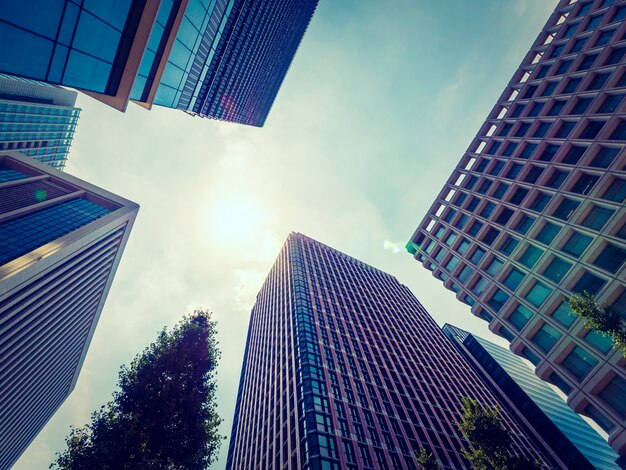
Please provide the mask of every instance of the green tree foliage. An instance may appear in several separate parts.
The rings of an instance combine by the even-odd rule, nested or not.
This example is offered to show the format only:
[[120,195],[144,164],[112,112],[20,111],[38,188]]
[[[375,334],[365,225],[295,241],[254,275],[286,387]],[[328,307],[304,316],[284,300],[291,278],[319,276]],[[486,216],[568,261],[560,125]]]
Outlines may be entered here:
[[433,455],[432,453],[421,447],[416,453],[416,459],[419,466],[420,470],[440,470],[440,466],[439,463]]
[[218,427],[221,421],[216,410],[215,395],[216,391],[215,370],[219,354],[215,337],[216,325],[208,311],[196,311],[184,319],[170,331],[163,329],[155,341],[133,360],[130,366],[122,366],[119,375],[118,388],[111,401],[92,414],[91,423],[79,428],[73,428],[66,439],[67,449],[57,455],[50,468],[68,470],[117,469],[204,469],[215,460],[223,437],[218,434]]
[[541,465],[539,461],[520,456],[509,454],[512,439],[509,432],[504,425],[497,407],[483,407],[479,402],[465,396],[462,400],[463,405],[462,418],[457,424],[463,435],[469,442],[473,448],[471,452],[463,449],[464,456],[471,461],[476,470],[540,469]]
[[597,330],[605,336],[610,336],[614,346],[622,351],[626,357],[626,326],[621,320],[620,316],[615,312],[600,305],[592,295],[586,292],[573,294],[568,300],[570,306],[573,313],[583,318],[588,326]]

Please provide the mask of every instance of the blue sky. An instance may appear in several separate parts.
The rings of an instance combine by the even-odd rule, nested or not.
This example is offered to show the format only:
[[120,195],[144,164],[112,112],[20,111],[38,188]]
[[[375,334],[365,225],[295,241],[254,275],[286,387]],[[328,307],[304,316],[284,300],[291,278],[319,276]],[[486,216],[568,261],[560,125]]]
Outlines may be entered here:
[[[289,231],[302,232],[396,276],[408,286],[441,325],[447,321],[493,340],[484,322],[480,321],[403,249],[555,6],[555,0],[476,0],[412,1],[322,0],[263,128],[259,129],[194,118],[173,110],[156,108],[149,112],[132,104],[124,115],[80,94],[78,104],[83,109],[66,171],[139,203],[141,209],[95,334],[76,389],[15,466],[16,470],[47,468],[71,426],[86,424],[91,411],[110,399],[119,367],[147,345],[163,325],[174,325],[181,315],[198,307],[211,308],[218,322],[222,358],[218,375],[218,398],[224,433],[229,435],[250,311],[256,295]],[[226,441],[219,462],[211,468],[220,469],[225,466]]]

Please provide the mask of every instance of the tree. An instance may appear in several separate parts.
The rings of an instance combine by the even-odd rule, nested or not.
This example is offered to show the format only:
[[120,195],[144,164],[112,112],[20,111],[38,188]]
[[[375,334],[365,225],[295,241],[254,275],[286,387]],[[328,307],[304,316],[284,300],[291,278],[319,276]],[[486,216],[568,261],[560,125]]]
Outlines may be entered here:
[[218,434],[218,427],[221,421],[216,410],[215,396],[216,390],[215,369],[220,355],[215,337],[217,324],[212,321],[210,312],[199,310],[186,317],[170,331],[164,328],[153,343],[135,357],[130,366],[122,366],[119,373],[118,388],[111,401],[92,414],[91,423],[79,428],[72,428],[66,439],[67,448],[57,455],[50,468],[68,470],[107,469],[204,469],[215,460],[223,437]]
[[421,470],[440,470],[440,466],[439,463],[433,455],[433,454],[420,446],[419,451],[416,452],[417,456],[417,462]]
[[456,423],[464,437],[468,440],[472,447],[473,451],[463,450],[465,457],[471,461],[476,470],[541,469],[541,463],[536,459],[532,460],[526,457],[509,454],[512,439],[510,433],[505,427],[500,416],[498,407],[484,407],[477,401],[467,397],[463,397],[462,421]]
[[585,320],[586,325],[597,330],[603,335],[611,337],[614,346],[622,351],[626,357],[626,325],[623,324],[618,313],[600,305],[594,297],[587,292],[573,294],[568,300],[572,312]]

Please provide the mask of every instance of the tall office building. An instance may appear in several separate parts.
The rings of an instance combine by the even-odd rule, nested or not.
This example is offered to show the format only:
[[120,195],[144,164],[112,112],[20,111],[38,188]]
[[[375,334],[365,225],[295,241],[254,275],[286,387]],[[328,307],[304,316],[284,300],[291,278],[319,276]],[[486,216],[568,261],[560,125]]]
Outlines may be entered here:
[[511,341],[511,350],[535,363],[537,376],[553,383],[569,395],[568,404],[576,411],[591,417],[609,433],[609,442],[620,455],[626,455],[626,358],[604,338],[571,313],[564,298],[575,292],[588,292],[626,319],[626,209],[624,202],[626,195],[626,103],[623,99],[626,92],[626,1],[581,1],[561,0],[441,192],[407,245],[408,251],[457,295],[458,299],[470,305],[473,313],[489,322],[491,330]]
[[594,468],[607,470],[621,468],[616,463],[619,457],[596,431],[576,413],[569,408],[564,401],[548,384],[537,377],[531,368],[522,359],[507,349],[446,323],[443,328],[444,332],[490,388],[506,406],[537,433],[564,462],[568,468]]
[[110,1],[88,0],[62,0],[51,2],[25,0],[11,1],[0,10],[0,43],[7,46],[0,49],[0,71],[77,88],[120,110],[125,110],[130,98],[148,109],[154,104],[183,110],[194,115],[258,126],[262,126],[318,3],[314,0],[123,0]]
[[0,150],[18,150],[23,154],[34,158],[41,162],[60,169],[64,168],[72,141],[80,110],[74,107],[77,93],[63,88],[34,80],[0,74]]
[[0,469],[9,469],[74,388],[89,345],[138,209],[136,204],[14,152],[0,152]]
[[[300,234],[290,234],[258,295],[251,316],[227,463],[227,469],[276,468],[311,469],[416,469],[415,450],[422,446],[431,451],[446,469],[469,468],[461,452],[466,445],[454,422],[460,419],[461,397],[469,396],[486,405],[497,405],[496,399],[409,290],[392,276]],[[504,411],[507,428],[513,432],[513,442],[517,452],[538,454],[537,446]],[[549,457],[543,456],[544,461],[553,464]]]

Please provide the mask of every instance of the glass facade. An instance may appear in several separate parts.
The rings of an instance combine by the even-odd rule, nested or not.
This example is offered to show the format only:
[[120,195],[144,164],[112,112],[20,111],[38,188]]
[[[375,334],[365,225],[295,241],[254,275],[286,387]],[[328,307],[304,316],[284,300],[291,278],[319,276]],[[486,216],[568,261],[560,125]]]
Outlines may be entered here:
[[[626,177],[626,111],[623,98],[626,92],[626,19],[626,1],[561,0],[429,211],[409,242],[413,257],[424,264],[438,279],[445,270],[448,288],[460,277],[463,267],[450,270],[433,256],[442,242],[434,236],[440,229],[469,240],[471,248],[462,253],[456,243],[446,247],[450,256],[459,257],[458,267],[472,263],[472,278],[459,286],[457,297],[463,302],[469,292],[475,299],[471,312],[490,321],[491,330],[510,340],[513,351],[533,360],[538,375],[547,380],[556,377],[570,388],[568,403],[580,414],[589,409],[613,423],[608,441],[621,455],[626,455],[626,426],[623,419],[597,394],[606,377],[614,375],[626,380],[622,356],[563,306],[563,300],[573,293],[588,292],[609,309],[617,310],[626,291]],[[497,275],[492,275],[490,261],[496,253],[503,263]],[[471,204],[477,197],[481,203],[475,207]]]
[[[502,405],[465,361],[410,291],[392,276],[300,234],[290,234],[257,297],[251,316],[226,469],[276,468],[309,469],[416,469],[415,452],[419,447],[430,449],[445,470],[470,467],[461,451],[466,446],[454,422],[460,418],[460,398],[469,395],[485,405]],[[544,458],[542,450],[506,410],[501,414],[511,432],[515,452],[534,452]]]
[[26,155],[60,169],[64,168],[73,138],[80,111],[74,107],[77,93],[32,80],[0,74],[0,150],[17,150]]
[[[486,340],[446,323],[443,330],[461,352],[471,359],[470,363],[482,375],[490,378],[494,387],[502,396],[507,397],[506,403],[527,420],[532,427],[532,432],[537,433],[547,444],[557,459],[561,459],[558,466],[564,468],[595,468],[607,470],[621,468],[615,463],[619,456],[595,430],[576,413],[571,410],[560,396],[548,385],[537,377],[530,366],[510,351]],[[616,397],[620,395],[619,385],[611,385],[606,388],[608,396]]]
[[4,2],[0,14],[0,65],[0,71],[9,74],[111,95],[116,93],[130,49],[144,2],[139,0],[110,0],[105,2],[97,0],[24,0]]

